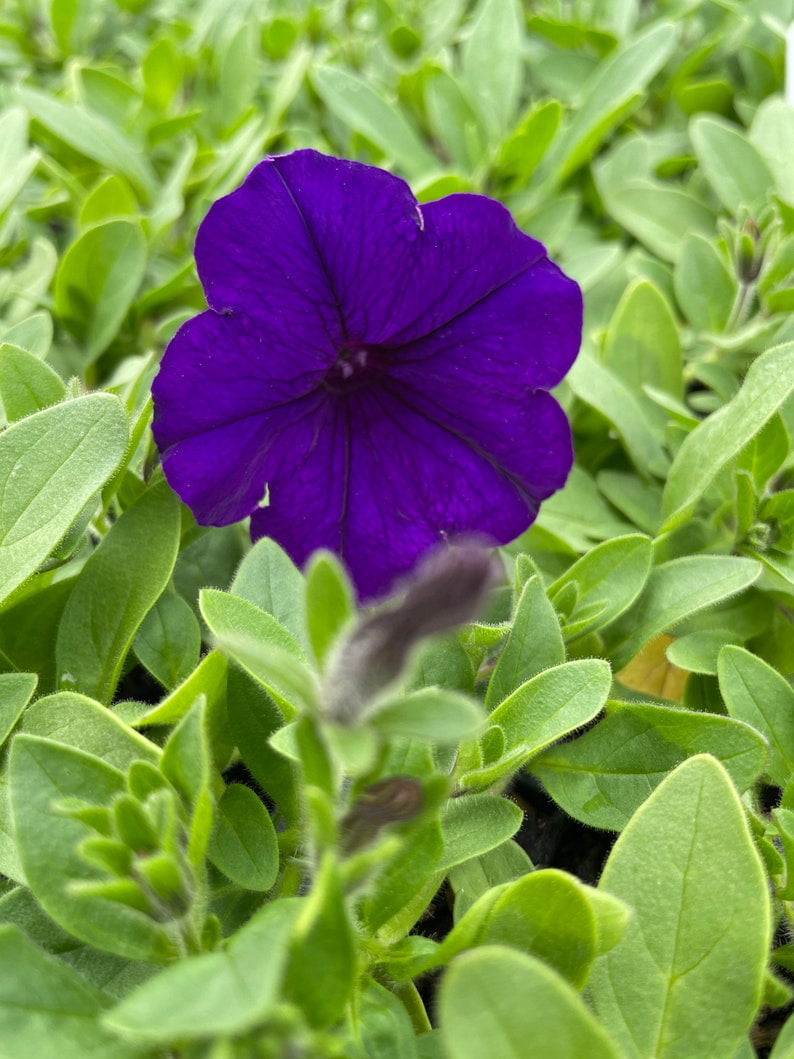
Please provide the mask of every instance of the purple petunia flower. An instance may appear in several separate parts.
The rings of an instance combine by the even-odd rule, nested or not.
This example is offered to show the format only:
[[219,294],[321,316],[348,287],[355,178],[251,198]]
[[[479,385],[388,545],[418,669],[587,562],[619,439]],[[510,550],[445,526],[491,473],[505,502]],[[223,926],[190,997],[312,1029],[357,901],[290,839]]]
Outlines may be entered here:
[[579,287],[548,259],[543,245],[519,231],[505,207],[479,194],[455,194],[420,207],[405,182],[375,167],[301,150],[259,163],[241,187],[214,204],[197,232],[196,262],[210,308],[185,323],[170,342],[154,385],[154,433],[168,481],[201,523],[222,526],[250,515],[252,537],[271,536],[301,565],[316,548],[325,547],[343,557],[362,597],[371,598],[384,591],[434,544],[459,533],[478,532],[504,544],[529,527],[542,500],[563,486],[573,459],[568,419],[548,390],[559,383],[578,353],[583,304]]

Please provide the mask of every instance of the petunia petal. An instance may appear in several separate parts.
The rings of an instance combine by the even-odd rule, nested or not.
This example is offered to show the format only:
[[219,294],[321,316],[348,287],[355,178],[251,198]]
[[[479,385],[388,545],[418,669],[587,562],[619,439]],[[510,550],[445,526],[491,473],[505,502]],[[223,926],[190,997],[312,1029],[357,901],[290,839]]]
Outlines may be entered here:
[[419,208],[408,184],[385,171],[359,163],[324,156],[312,150],[301,150],[268,159],[254,169],[242,186],[213,205],[197,233],[196,260],[209,305],[219,311],[237,309],[268,319],[291,320],[299,342],[305,322],[318,317],[330,339],[340,346],[350,343],[395,345],[408,342],[449,321],[545,257],[544,246],[518,230],[507,208],[484,196],[458,193]]
[[331,347],[322,348],[322,335],[315,335],[316,347],[295,349],[289,335],[263,329],[262,324],[240,313],[222,315],[209,310],[186,322],[171,341],[152,387],[155,412],[152,432],[162,455],[163,469],[170,484],[203,524],[225,524],[248,516],[262,496],[266,482],[268,453],[281,434],[312,412],[318,399],[316,391],[335,354]]
[[405,182],[380,169],[319,154],[312,150],[300,150],[286,156],[272,157],[257,165],[240,188],[214,203],[199,229],[195,249],[198,270],[210,308],[222,311],[238,309],[255,316],[287,322],[293,326],[296,344],[301,341],[304,326],[318,319],[336,347],[359,336],[358,305],[367,297],[367,289],[398,283],[404,255],[419,233],[420,218],[415,198]]
[[378,311],[370,310],[372,329],[370,340],[390,347],[404,345],[447,324],[485,300],[489,303],[494,295],[546,257],[546,251],[542,244],[519,230],[509,212],[501,203],[481,195],[462,193],[454,194],[422,206],[423,231],[415,252],[406,264],[396,288],[373,290],[371,301]]
[[[458,534],[476,531],[504,544],[525,530],[535,516],[540,501],[523,480],[446,427],[412,409],[399,398],[376,386],[338,399],[329,399],[324,409],[323,428],[309,456],[297,444],[269,482],[270,504],[252,514],[252,536],[269,535],[278,541],[298,563],[304,562],[316,547],[328,547],[343,557],[363,598],[370,599],[383,593],[431,546]],[[562,454],[554,457],[559,466],[535,475],[545,489],[551,476],[564,479],[571,463],[570,436],[564,416],[548,393],[536,394],[544,409],[538,417],[527,416],[542,428],[549,401],[560,417],[566,436],[534,437],[536,460],[545,460],[550,446],[562,446]],[[526,439],[523,452],[528,457],[534,442]]]
[[441,402],[460,409],[467,418],[490,403],[500,416],[506,411],[501,402],[521,389],[551,389],[560,382],[575,360],[581,340],[583,305],[580,287],[545,257],[518,276],[437,329],[400,348],[388,351],[388,375],[437,397]]

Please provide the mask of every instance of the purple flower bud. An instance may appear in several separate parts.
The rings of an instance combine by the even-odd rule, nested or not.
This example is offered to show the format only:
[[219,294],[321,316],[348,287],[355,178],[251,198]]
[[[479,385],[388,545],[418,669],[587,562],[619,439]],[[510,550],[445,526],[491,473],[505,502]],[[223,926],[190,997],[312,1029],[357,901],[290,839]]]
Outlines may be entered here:
[[500,566],[480,540],[466,539],[430,554],[419,566],[399,603],[363,619],[344,642],[335,657],[326,681],[326,707],[328,714],[340,723],[352,723],[365,706],[400,675],[413,648],[423,639],[434,634],[450,631],[476,617],[483,604],[487,592],[498,579]]

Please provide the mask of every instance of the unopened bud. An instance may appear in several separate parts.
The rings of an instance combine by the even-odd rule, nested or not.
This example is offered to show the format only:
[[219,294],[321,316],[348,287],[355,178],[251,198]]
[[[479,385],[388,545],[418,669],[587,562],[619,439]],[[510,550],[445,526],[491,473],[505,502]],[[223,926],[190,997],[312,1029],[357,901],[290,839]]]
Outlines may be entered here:
[[416,570],[401,601],[395,606],[363,619],[342,645],[329,672],[326,688],[326,709],[335,720],[343,724],[353,722],[368,703],[395,680],[405,667],[412,649],[423,639],[434,634],[450,631],[476,617],[482,606],[488,591],[497,581],[500,567],[481,541],[465,539],[427,557]]
[[738,276],[743,283],[753,283],[760,273],[763,262],[763,253],[761,237],[761,233],[753,218],[748,218],[744,223],[738,237],[737,245],[736,264]]
[[424,794],[422,785],[419,780],[406,776],[394,776],[378,782],[366,788],[343,819],[341,824],[346,852],[352,852],[373,840],[384,826],[414,818],[421,812],[424,805]]

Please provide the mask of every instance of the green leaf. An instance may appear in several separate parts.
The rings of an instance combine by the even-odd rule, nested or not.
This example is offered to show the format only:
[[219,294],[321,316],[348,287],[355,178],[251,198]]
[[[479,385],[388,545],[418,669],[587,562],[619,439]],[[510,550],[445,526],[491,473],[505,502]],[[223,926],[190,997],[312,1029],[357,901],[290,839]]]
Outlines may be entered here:
[[647,420],[645,407],[621,378],[590,356],[581,354],[568,375],[568,383],[577,397],[597,410],[612,424],[620,436],[627,453],[641,474],[664,477],[670,463],[662,445]]
[[450,799],[443,808],[440,820],[443,845],[439,859],[434,869],[439,872],[446,872],[455,866],[494,849],[512,837],[521,825],[522,819],[521,809],[509,800],[484,794],[468,794],[462,797]]
[[65,385],[56,372],[40,359],[24,349],[4,342],[0,347],[0,397],[7,421],[11,423],[58,403],[65,395]]
[[80,514],[86,503],[112,474],[123,457],[127,441],[126,419],[118,398],[103,394],[92,394],[37,413],[16,424],[0,435],[0,600],[4,599],[41,565]]
[[67,815],[54,812],[54,807],[68,798],[89,799],[99,805],[107,805],[115,795],[125,789],[125,777],[122,772],[91,754],[34,735],[20,734],[15,739],[10,754],[10,787],[12,811],[22,865],[30,888],[46,912],[60,925],[80,939],[100,949],[133,959],[159,963],[176,955],[175,946],[163,928],[145,915],[126,905],[74,890],[75,883],[102,882],[106,877],[79,854],[78,847],[82,840],[93,833],[87,825]]
[[19,727],[22,732],[40,737],[50,738],[57,742],[94,755],[115,768],[124,771],[135,761],[144,760],[157,763],[160,757],[160,749],[142,735],[133,730],[116,715],[98,702],[82,695],[69,692],[61,692],[42,697],[29,705],[23,714]]
[[[286,998],[299,1006],[312,1026],[328,1026],[339,1018],[351,994],[356,978],[356,950],[353,929],[348,916],[338,866],[329,853],[324,859],[314,880],[311,892],[303,903],[299,917],[295,920],[284,989]],[[316,974],[318,966],[323,968],[323,975]]]
[[790,205],[794,200],[790,179],[794,158],[794,117],[789,101],[778,94],[763,100],[755,112],[749,134],[749,139],[761,155],[774,176],[777,193]]
[[584,659],[566,663],[544,671],[519,687],[491,715],[491,724],[500,727],[504,733],[505,751],[499,760],[467,773],[461,781],[466,787],[486,787],[510,775],[534,755],[556,740],[593,719],[604,706],[611,683],[611,670],[604,660]]
[[4,744],[16,725],[18,720],[33,694],[36,688],[38,677],[32,673],[5,673],[0,675],[0,747]]
[[94,187],[81,206],[79,218],[81,228],[85,229],[113,218],[128,217],[138,217],[139,205],[132,190],[123,178],[115,175],[109,175],[103,179]]
[[702,171],[725,208],[736,217],[741,208],[758,209],[763,205],[774,184],[772,174],[761,156],[749,140],[745,132],[723,118],[712,115],[698,115],[690,122],[690,136]]
[[752,560],[730,556],[695,555],[669,561],[654,568],[640,597],[603,635],[607,654],[611,657],[616,671],[622,669],[646,644],[684,619],[747,588],[760,576],[760,565]]
[[455,893],[454,919],[457,923],[473,904],[477,900],[493,887],[519,879],[533,870],[533,864],[524,850],[513,840],[509,839],[492,850],[466,861],[450,870],[449,879]]
[[494,887],[475,903],[447,936],[432,958],[433,966],[446,964],[459,952],[482,945],[504,944],[542,959],[577,988],[583,988],[598,950],[596,918],[587,896],[587,889],[574,877],[554,868],[529,873],[518,881]]
[[389,989],[366,976],[359,984],[355,1002],[357,1024],[355,1032],[346,1043],[350,1055],[355,1054],[360,1042],[368,1059],[419,1059],[418,1042],[406,1008],[397,996]]
[[643,102],[647,86],[672,53],[676,38],[676,27],[670,22],[661,21],[643,31],[600,64],[581,89],[580,104],[575,110],[573,119],[558,137],[547,157],[550,178],[559,183],[594,156],[597,147],[615,126]]
[[110,121],[83,105],[66,103],[34,88],[17,87],[15,94],[33,118],[46,128],[52,135],[105,168],[125,176],[149,197],[154,195],[156,184],[153,171],[143,152]]
[[279,865],[277,837],[270,815],[253,790],[240,784],[229,784],[218,802],[215,826],[209,845],[208,855],[213,864],[237,885],[249,890],[268,891],[275,883]]
[[243,760],[259,784],[274,801],[278,810],[289,823],[295,823],[299,815],[297,788],[297,771],[293,764],[272,748],[269,743],[270,736],[283,724],[283,716],[270,697],[260,685],[242,671],[232,668],[228,676],[228,716],[231,733]]
[[660,290],[646,278],[636,280],[626,289],[611,319],[604,339],[603,363],[631,388],[633,394],[643,403],[649,402],[643,387],[651,386],[679,398],[683,397],[681,346],[678,327],[668,302]]
[[201,659],[198,666],[181,685],[176,688],[156,706],[136,717],[133,723],[138,727],[148,725],[173,724],[186,715],[199,695],[204,694],[210,712],[218,701],[225,698],[226,687],[227,661],[219,651],[211,651]]
[[148,1050],[121,1040],[101,1026],[99,1019],[109,1002],[106,995],[86,983],[77,972],[62,961],[40,949],[16,927],[3,925],[0,929],[0,962],[7,967],[13,967],[15,973],[3,975],[0,981],[0,1038],[12,1043],[16,1056],[33,1055],[45,1059],[104,1059],[110,1055],[123,1059],[146,1055]]
[[306,626],[305,585],[304,577],[280,546],[270,538],[264,537],[257,541],[241,562],[230,587],[231,593],[248,601],[272,616],[292,634],[302,648],[308,647]]
[[480,0],[462,50],[462,81],[469,97],[479,112],[484,127],[490,130],[493,141],[499,143],[513,120],[521,89],[524,41],[524,23],[523,14],[517,0]]
[[674,272],[674,282],[676,299],[692,325],[700,330],[711,331],[721,331],[727,324],[737,292],[737,282],[713,242],[694,231],[684,241]]
[[528,1041],[534,1053],[547,1059],[570,1059],[574,1056],[586,1056],[590,1059],[617,1059],[619,1053],[576,992],[564,979],[540,960],[503,946],[492,945],[463,955],[455,961],[442,982],[439,999],[439,1015],[443,1042],[447,1054],[458,1059],[482,1059],[483,1042],[487,1042],[488,1053],[502,1059],[526,1059]]
[[245,669],[272,694],[288,720],[294,713],[297,705],[311,706],[317,699],[318,692],[315,679],[308,667],[303,650],[290,632],[273,617],[248,601],[218,590],[205,589],[200,592],[200,608],[203,617],[214,636],[217,646]]
[[664,491],[663,502],[665,518],[663,530],[672,529],[687,519],[706,490],[722,468],[744,448],[784,403],[794,390],[794,341],[775,347],[758,356],[750,366],[741,389],[726,405],[711,415],[685,438],[670,469]]
[[769,741],[767,771],[774,783],[785,787],[794,772],[794,690],[785,678],[769,665],[742,647],[729,645],[723,648],[718,657],[718,674],[720,691],[730,715],[750,724]]
[[309,640],[315,656],[321,665],[325,662],[331,649],[355,614],[355,606],[352,588],[343,567],[332,553],[321,551],[312,556],[306,575],[306,599],[305,606]]
[[341,68],[328,65],[318,65],[311,71],[311,81],[318,94],[329,110],[354,130],[359,131],[384,151],[387,158],[392,159],[405,171],[409,178],[421,177],[439,168],[439,162],[427,149],[399,107],[380,96],[366,80]]
[[[556,100],[550,100],[532,106],[518,125],[513,134],[502,142],[497,162],[497,168],[510,176],[518,188],[526,184],[545,155],[558,130],[562,114],[561,104]],[[533,230],[538,233],[533,220]]]
[[52,318],[47,311],[39,311],[33,313],[6,330],[3,336],[3,341],[22,348],[41,359],[45,358],[50,350],[53,334]]
[[573,605],[567,609],[562,632],[570,639],[595,631],[607,625],[618,617],[633,603],[647,582],[652,563],[652,544],[644,535],[633,534],[606,541],[583,556],[549,587],[548,593],[550,600],[558,607],[570,592],[573,596]]
[[183,598],[172,591],[166,591],[158,599],[141,624],[134,640],[134,652],[148,671],[168,690],[172,690],[183,682],[198,664],[201,646],[201,631],[197,620],[190,607]]
[[237,932],[224,950],[200,955],[175,963],[131,993],[103,1019],[105,1026],[127,1037],[162,1045],[188,1040],[230,1036],[245,1033],[264,1021],[276,1003],[284,971],[291,931],[303,904],[299,900],[289,899],[270,903]]
[[[371,887],[363,906],[363,917],[369,930],[373,933],[380,930],[428,887],[428,879],[435,890],[443,880],[443,874],[439,874],[438,866],[444,845],[438,820],[432,819],[410,833],[410,841],[397,857],[392,859],[379,874]],[[432,897],[432,891],[405,928],[398,931],[395,940],[404,937]]]
[[481,150],[479,124],[471,102],[464,93],[461,83],[444,69],[433,69],[427,78],[424,91],[428,120],[432,134],[446,148],[456,168],[463,173],[468,172],[477,164]]
[[142,621],[165,588],[171,576],[178,551],[180,528],[180,502],[163,481],[147,488],[136,503],[121,516],[86,562],[67,603],[61,620],[56,647],[56,660],[59,682],[62,687],[77,690],[107,703],[111,701],[127,652]]
[[432,687],[426,687],[406,695],[380,702],[363,714],[359,719],[387,737],[401,736],[451,744],[473,736],[482,728],[485,718],[480,706],[470,698],[447,689]]
[[588,988],[597,1013],[626,1056],[664,1058],[700,1056],[732,1056],[749,1030],[762,997],[770,927],[769,901],[765,875],[745,820],[743,808],[725,771],[714,759],[700,755],[679,766],[648,798],[614,845],[598,887],[628,903],[635,913],[621,942],[595,963]]
[[561,664],[565,659],[565,648],[558,618],[538,576],[532,576],[524,585],[516,608],[510,632],[500,653],[486,690],[485,705],[489,709],[501,702],[518,687],[543,670]]
[[28,127],[27,116],[20,107],[9,107],[0,116],[0,218],[7,211],[29,179],[40,159],[39,150],[28,150]]
[[171,733],[163,749],[161,768],[163,774],[181,794],[191,814],[187,854],[192,864],[197,866],[201,864],[211,837],[215,812],[212,787],[214,777],[207,722],[206,699],[200,694],[187,714]]
[[740,792],[748,789],[764,768],[767,745],[755,729],[731,718],[642,703],[610,703],[605,717],[594,727],[574,740],[547,750],[531,762],[530,769],[541,781],[550,795],[568,814],[590,826],[616,830],[623,829],[646,798],[673,769],[691,755],[709,753],[721,761]]
[[88,363],[93,362],[114,339],[134,299],[144,275],[147,256],[146,241],[139,225],[131,220],[117,219],[99,224],[82,234],[68,249],[61,260],[55,280],[55,306],[58,316],[75,336],[81,347],[81,358]]

